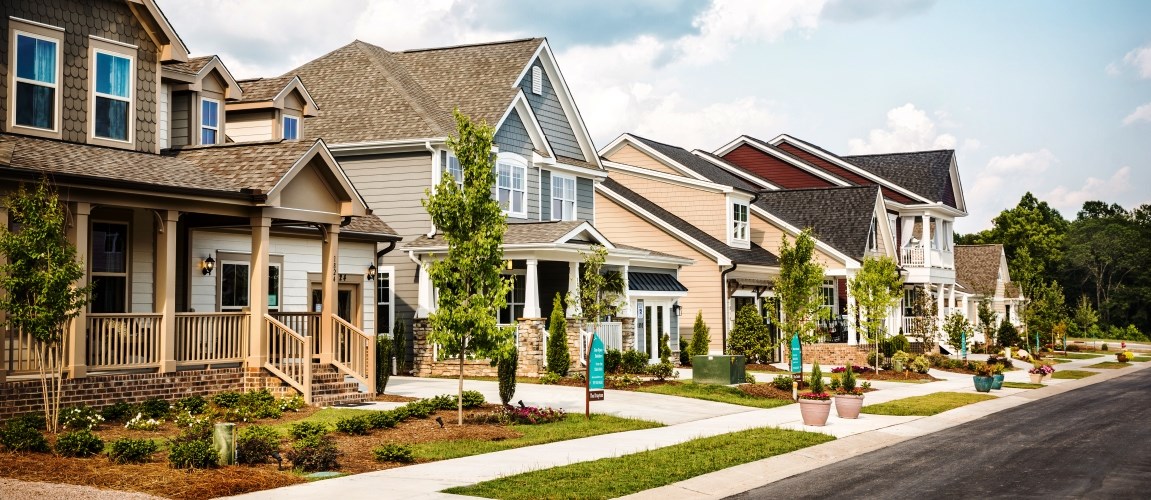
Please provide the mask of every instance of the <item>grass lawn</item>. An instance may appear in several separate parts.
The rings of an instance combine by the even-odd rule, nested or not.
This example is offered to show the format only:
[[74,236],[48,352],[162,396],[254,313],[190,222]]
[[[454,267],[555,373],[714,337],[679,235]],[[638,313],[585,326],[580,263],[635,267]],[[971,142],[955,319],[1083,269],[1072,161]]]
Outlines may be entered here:
[[1151,356],[1135,356],[1134,358],[1129,361],[1133,362],[1144,362],[1151,361]]
[[1098,374],[1098,372],[1094,372],[1079,370],[1068,370],[1064,371],[1057,371],[1050,376],[1055,379],[1079,379],[1084,378]]
[[922,396],[911,397],[863,407],[862,413],[882,415],[907,416],[929,416],[970,404],[992,399],[997,397],[984,394],[959,393],[951,392],[941,392]]
[[1044,384],[1021,383],[1019,382],[1004,382],[1001,386],[1005,388],[1026,389],[1035,389],[1044,387]]
[[580,414],[569,414],[564,421],[541,425],[511,425],[511,429],[521,434],[521,437],[499,440],[462,440],[429,442],[413,444],[412,449],[417,460],[443,460],[522,447],[611,433],[662,427],[659,423],[635,419],[631,419],[593,413],[590,421]]
[[831,435],[770,428],[755,429],[693,440],[675,445],[619,457],[579,463],[506,477],[469,486],[447,489],[446,493],[505,499],[567,498],[608,499],[662,486],[711,472],[781,454],[833,440]]
[[1103,356],[1098,354],[1082,353],[1069,352],[1065,355],[1059,355],[1061,358],[1077,360],[1080,359],[1090,359],[1099,357]]
[[1107,369],[1118,369],[1133,366],[1128,363],[1122,363],[1115,361],[1108,361],[1086,366],[1086,368]]
[[1052,362],[1056,364],[1068,363],[1072,361],[1071,359],[1065,359],[1054,358],[1050,359],[1046,359],[1043,361],[1048,361]]
[[688,382],[680,384],[667,384],[636,388],[635,391],[699,399],[762,408],[772,408],[792,404],[791,400],[757,397],[744,392],[736,388],[722,385],[698,384]]
[[366,414],[365,410],[330,408],[326,408],[320,410],[309,416],[303,419],[287,422],[279,422],[272,424],[268,424],[268,426],[280,431],[283,436],[288,437],[288,430],[291,425],[296,423],[305,421],[310,422],[322,422],[328,424],[329,430],[335,433],[335,422],[343,418]]

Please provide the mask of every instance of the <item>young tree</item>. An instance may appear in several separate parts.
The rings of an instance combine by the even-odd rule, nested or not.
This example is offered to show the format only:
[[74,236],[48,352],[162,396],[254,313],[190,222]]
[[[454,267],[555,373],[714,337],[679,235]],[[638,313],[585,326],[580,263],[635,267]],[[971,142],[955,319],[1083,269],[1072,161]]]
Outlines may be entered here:
[[[945,318],[943,329],[947,336],[947,340],[954,348],[963,350],[965,340],[969,342],[972,340],[970,334],[971,326],[966,317],[958,312],[953,312]],[[963,336],[966,331],[968,334],[966,340]]]
[[1082,336],[1088,336],[1090,331],[1099,322],[1099,315],[1092,306],[1089,300],[1084,296],[1080,296],[1074,315],[1074,322]]
[[1053,330],[1056,325],[1066,319],[1067,315],[1063,291],[1058,282],[1053,281],[1034,286],[1028,305],[1023,310],[1023,317],[1028,337],[1025,344],[1035,340],[1035,334],[1039,334],[1039,343],[1049,343],[1053,341]]
[[84,266],[76,259],[77,251],[75,245],[68,241],[65,234],[68,218],[65,208],[47,179],[42,179],[34,190],[29,191],[23,185],[0,203],[8,209],[10,220],[19,227],[14,232],[0,226],[0,254],[7,256],[7,261],[0,269],[0,288],[6,293],[0,294],[0,308],[7,311],[7,323],[11,331],[21,331],[31,335],[38,364],[46,422],[51,432],[58,432],[62,384],[69,326],[89,300],[89,287],[77,287],[76,283],[84,276]]
[[768,329],[754,304],[748,304],[737,311],[735,321],[730,333],[728,350],[732,354],[745,356],[747,363],[766,363],[770,358],[770,353],[773,348]]
[[984,335],[988,348],[996,344],[996,327],[995,325],[996,315],[992,307],[991,299],[984,299],[977,304],[977,318],[979,330]]
[[496,181],[492,153],[493,129],[485,123],[476,124],[457,110],[455,114],[458,137],[448,138],[448,145],[455,153],[463,172],[463,187],[459,187],[446,169],[434,193],[428,190],[423,204],[437,230],[442,234],[448,245],[447,255],[441,260],[434,261],[427,267],[431,282],[440,292],[436,311],[428,316],[431,329],[429,340],[437,344],[450,356],[455,356],[459,363],[458,425],[463,425],[462,403],[464,360],[470,354],[488,357],[498,352],[513,334],[511,329],[497,326],[498,310],[504,306],[512,283],[501,275],[503,264],[502,242],[506,227],[506,220],[497,201],[491,196]]
[[567,323],[562,299],[558,292],[554,298],[553,307],[548,326],[549,333],[547,357],[547,370],[562,377],[567,376],[571,362],[567,344]]
[[590,325],[589,331],[596,331],[603,317],[618,314],[622,304],[623,284],[622,276],[617,272],[603,272],[603,266],[606,260],[607,252],[605,248],[599,245],[594,245],[589,253],[584,254],[583,273],[580,281],[578,303],[580,307],[580,313],[585,325]]
[[775,323],[781,327],[781,342],[790,342],[792,336],[799,336],[801,342],[810,343],[817,339],[816,332],[819,318],[826,316],[823,306],[821,291],[824,267],[814,260],[814,240],[809,229],[805,229],[797,237],[793,246],[787,237],[783,237],[779,256],[780,264],[780,274],[774,285],[774,290],[780,303],[779,312],[771,308]]
[[899,276],[897,265],[893,259],[885,256],[878,258],[865,257],[859,272],[848,284],[848,291],[855,303],[853,313],[858,319],[860,328],[869,342],[873,344],[878,357],[879,347],[886,337],[885,320],[893,307],[897,306],[902,296],[903,283]]
[[914,295],[912,308],[915,315],[911,322],[911,335],[920,336],[926,350],[929,346],[934,350],[933,344],[939,340],[938,315],[938,304],[930,296],[925,288],[919,288]]
[[997,338],[1000,345],[1006,347],[1018,346],[1020,342],[1020,336],[1017,328],[1006,319],[1003,319],[1000,324],[997,333]]
[[702,309],[697,314],[693,327],[693,333],[688,348],[689,355],[693,356],[704,355],[708,355],[710,342],[709,328],[705,323],[702,314]]

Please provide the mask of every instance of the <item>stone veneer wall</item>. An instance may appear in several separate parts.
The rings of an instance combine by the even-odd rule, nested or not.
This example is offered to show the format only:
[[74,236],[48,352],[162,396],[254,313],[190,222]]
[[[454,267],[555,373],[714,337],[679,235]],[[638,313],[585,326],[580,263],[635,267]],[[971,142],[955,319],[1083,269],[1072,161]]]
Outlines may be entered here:
[[[517,325],[519,337],[518,347],[519,353],[517,376],[537,377],[545,371],[544,343],[546,318],[521,318]],[[432,346],[428,340],[430,326],[426,318],[415,318],[412,324],[413,345],[414,349],[413,371],[416,376],[426,377],[435,376],[457,376],[459,372],[459,363],[457,359],[438,361],[434,359]],[[490,360],[464,360],[464,375],[468,377],[497,377],[497,368],[491,365]]]
[[[245,373],[243,368],[195,370],[169,373],[147,373],[104,375],[91,375],[81,379],[65,379],[62,388],[61,409],[82,403],[98,409],[121,401],[133,403],[152,398],[172,400],[193,395],[208,395],[224,391],[240,391],[245,389]],[[10,380],[0,385],[0,419],[31,412],[42,411],[42,394],[41,381],[37,378],[25,380]]]
[[[823,343],[823,344],[803,345],[803,362],[807,365],[818,361],[822,366],[833,365],[841,366],[849,363],[859,366],[867,365],[867,355],[873,347],[872,345],[855,345]],[[785,349],[785,353],[791,352]],[[790,355],[784,355],[789,359]]]
[[635,349],[635,317],[623,317],[618,318],[621,323],[622,351],[633,350]]
[[570,359],[569,370],[569,374],[582,373],[586,371],[586,367],[581,364],[580,352],[580,338],[583,322],[581,318],[567,318],[567,343]]

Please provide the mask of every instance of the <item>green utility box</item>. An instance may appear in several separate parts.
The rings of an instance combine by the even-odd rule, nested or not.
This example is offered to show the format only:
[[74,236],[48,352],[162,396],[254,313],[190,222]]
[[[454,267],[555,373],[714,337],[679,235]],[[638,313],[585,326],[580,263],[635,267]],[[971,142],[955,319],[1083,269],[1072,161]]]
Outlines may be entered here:
[[745,357],[741,355],[700,355],[692,357],[692,364],[693,382],[700,384],[710,384],[727,385],[745,383]]

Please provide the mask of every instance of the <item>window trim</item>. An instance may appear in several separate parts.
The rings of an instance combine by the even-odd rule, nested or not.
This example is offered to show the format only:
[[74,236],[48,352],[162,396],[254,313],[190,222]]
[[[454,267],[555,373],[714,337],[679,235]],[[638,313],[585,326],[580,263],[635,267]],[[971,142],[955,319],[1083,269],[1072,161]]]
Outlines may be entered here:
[[870,224],[867,245],[867,250],[871,252],[878,252],[879,248],[878,221],[877,217],[873,215]]
[[[63,76],[63,59],[64,29],[57,27],[9,16],[9,56],[7,62],[10,69],[7,80],[8,90],[5,96],[10,104],[7,108],[4,132],[17,132],[34,136],[58,139],[62,138],[63,122],[61,84]],[[16,124],[16,105],[17,79],[16,75],[17,61],[17,35],[23,35],[56,43],[55,83],[51,86],[54,90],[53,112],[54,120],[52,129]]]
[[[514,315],[516,305],[520,306],[522,310],[526,305],[526,299],[528,291],[526,288],[526,269],[514,269],[510,270],[506,270],[501,273],[501,278],[509,277],[514,280],[512,286],[509,290],[506,305],[497,310],[497,324],[500,326],[514,326],[518,324],[518,318]],[[523,302],[514,302],[515,294],[515,282],[522,282],[524,285],[524,298]],[[499,317],[503,312],[506,308],[512,316],[511,323],[499,323]]]
[[[511,153],[498,153],[496,164],[496,176],[495,197],[498,202],[499,198],[499,192],[505,189],[509,191],[509,203],[506,209],[500,207],[503,214],[509,217],[527,219],[527,163],[521,156]],[[509,172],[509,180],[514,185],[506,187],[500,186],[500,180],[499,171],[502,165],[506,165],[514,169],[519,169],[522,173],[522,187],[518,190],[514,187],[515,171]],[[520,211],[513,211],[512,209],[515,205],[513,196],[517,195],[521,198]]]
[[[88,278],[91,283],[95,278],[105,276],[114,277],[121,277],[125,278],[124,291],[124,314],[132,311],[132,241],[133,235],[131,222],[126,220],[113,218],[90,219],[88,230],[88,254],[86,258],[87,264]],[[124,271],[120,273],[103,271],[97,272],[93,270],[93,258],[95,250],[95,241],[92,235],[95,224],[121,225],[125,227],[124,256]],[[91,312],[91,300],[86,309]]]
[[[286,114],[282,116],[281,123],[281,139],[288,141],[299,141],[301,133],[300,127],[301,123],[299,116]],[[287,137],[287,125],[289,120],[295,121],[295,137],[291,138]]]
[[[396,320],[395,315],[395,280],[396,274],[394,266],[379,266],[377,269],[376,282],[374,291],[377,308],[375,318],[377,334],[394,334],[393,326]],[[388,292],[386,301],[381,301],[381,294],[379,293],[380,281],[382,276],[387,276],[389,280]],[[380,320],[379,310],[381,305],[386,305],[388,310],[388,316],[389,320],[387,324],[382,323]]]
[[[822,283],[820,292],[822,297],[824,298],[820,307],[823,309],[830,309],[833,317],[838,316],[839,308],[838,283],[838,279],[834,278],[829,279],[825,278]],[[830,294],[831,300],[831,304],[827,304],[827,299],[828,294],[827,290],[831,290]]]
[[[221,112],[223,108],[221,101],[210,97],[201,96],[199,110],[199,124],[197,128],[199,132],[199,143],[202,145],[211,145],[220,144],[222,129]],[[209,126],[204,123],[205,115],[203,110],[205,102],[215,104],[216,108],[215,112],[217,125],[214,127]],[[211,130],[215,132],[215,142],[207,143],[203,143],[203,136],[205,129]]]
[[[729,204],[728,219],[728,237],[731,244],[750,244],[750,203],[736,199],[731,199]],[[741,207],[742,209],[743,220],[738,219]],[[741,238],[740,232],[743,233]]]
[[[459,164],[458,157],[456,157],[452,151],[445,149],[440,151],[440,175],[436,181],[437,186],[442,177],[442,175],[446,173],[452,175],[458,187],[463,188],[464,178],[463,167]],[[458,169],[459,175],[457,178],[450,167],[452,158],[456,160],[456,165]]]
[[[551,203],[549,204],[550,220],[575,221],[578,217],[578,181],[576,177],[571,175],[555,172],[551,172],[551,182],[550,191]],[[570,199],[557,197],[556,192],[556,185],[557,181],[570,181],[572,189],[570,195]],[[567,203],[571,204],[570,218],[565,218],[562,213]],[[555,213],[555,203],[557,200],[561,202],[561,213],[558,218]]]
[[[128,48],[93,37],[89,37],[90,45],[89,53],[88,112],[88,138],[90,143],[120,148],[131,148],[134,144],[135,139],[136,93],[136,81],[137,61],[134,53]],[[99,53],[114,57],[127,59],[129,64],[129,71],[128,98],[107,94],[97,94],[96,85],[97,57]],[[98,97],[127,103],[126,139],[120,139],[96,136],[96,101]]]
[[[216,250],[216,270],[213,275],[215,285],[214,298],[216,312],[235,312],[251,307],[251,254],[237,251],[221,250]],[[223,306],[223,267],[225,263],[232,264],[241,264],[249,268],[249,289],[248,305],[239,307],[233,306]],[[286,278],[286,267],[283,255],[269,254],[268,261],[268,268],[278,267],[280,270],[277,294],[281,305],[274,308],[269,306],[268,311],[285,311],[285,299],[284,290]]]

